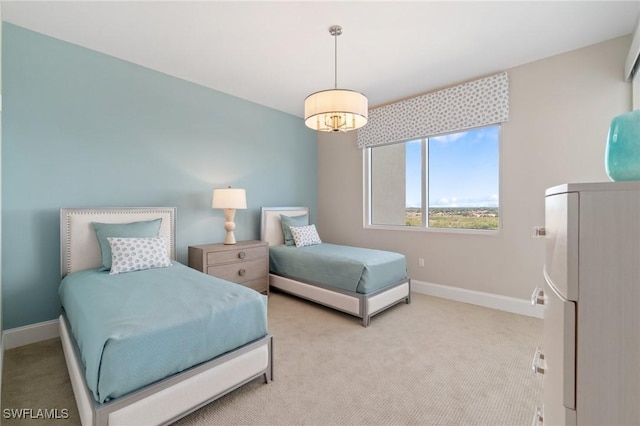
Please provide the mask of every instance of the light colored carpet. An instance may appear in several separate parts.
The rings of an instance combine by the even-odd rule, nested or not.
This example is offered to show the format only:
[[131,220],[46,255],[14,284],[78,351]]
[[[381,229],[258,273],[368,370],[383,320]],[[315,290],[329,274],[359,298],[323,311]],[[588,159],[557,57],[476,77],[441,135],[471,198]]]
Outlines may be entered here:
[[[183,426],[225,425],[531,425],[535,408],[541,401],[541,379],[530,376],[530,365],[535,347],[541,343],[543,325],[541,320],[418,294],[414,294],[411,305],[401,304],[374,317],[367,329],[356,318],[276,292],[269,299],[269,329],[274,336],[275,380],[267,385],[258,379],[186,417],[175,424]],[[2,408],[68,408],[70,419],[54,421],[56,425],[70,425],[79,423],[59,340],[55,339],[7,351],[5,360],[2,396]],[[51,424],[51,421],[2,419],[6,425]]]

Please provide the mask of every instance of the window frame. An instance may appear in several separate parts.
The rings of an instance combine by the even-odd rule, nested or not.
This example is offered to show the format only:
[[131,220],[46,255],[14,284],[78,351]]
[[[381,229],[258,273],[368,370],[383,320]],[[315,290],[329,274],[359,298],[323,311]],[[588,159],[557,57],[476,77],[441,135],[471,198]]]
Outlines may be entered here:
[[[453,131],[436,135],[432,135],[365,147],[362,149],[363,173],[363,228],[375,230],[396,230],[414,232],[426,232],[483,235],[488,236],[503,234],[503,215],[502,178],[503,166],[502,162],[503,138],[503,128],[502,123],[495,123],[467,129]],[[428,139],[490,127],[498,127],[498,229],[447,228],[433,227],[428,227],[428,203],[429,188],[428,163]],[[422,171],[422,211],[427,213],[422,215],[422,226],[381,225],[372,223],[371,187],[372,183],[372,159],[371,150],[377,147],[410,142],[427,139],[421,151]]]

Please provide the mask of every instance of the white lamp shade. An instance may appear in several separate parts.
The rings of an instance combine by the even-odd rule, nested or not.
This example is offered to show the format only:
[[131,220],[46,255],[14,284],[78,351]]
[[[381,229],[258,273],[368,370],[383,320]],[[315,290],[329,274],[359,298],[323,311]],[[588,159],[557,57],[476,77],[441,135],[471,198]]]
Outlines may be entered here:
[[213,189],[212,208],[217,209],[247,209],[246,198],[246,194],[245,189],[235,188],[224,188],[220,189]]
[[368,115],[368,100],[363,94],[354,91],[342,89],[335,89],[317,92],[310,95],[305,99],[304,111],[305,125],[315,130],[322,131],[342,131],[353,130],[362,127],[367,123]]

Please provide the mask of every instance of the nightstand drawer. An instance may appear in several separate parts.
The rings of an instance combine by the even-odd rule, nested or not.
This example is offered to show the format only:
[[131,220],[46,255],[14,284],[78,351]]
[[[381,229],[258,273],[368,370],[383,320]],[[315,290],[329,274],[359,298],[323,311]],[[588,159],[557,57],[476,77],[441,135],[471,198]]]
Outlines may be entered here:
[[265,258],[261,258],[255,260],[231,263],[207,267],[207,274],[237,283],[243,283],[266,277],[268,274],[268,264]]
[[267,256],[267,246],[261,246],[263,247],[241,248],[232,250],[216,252],[211,252],[207,254],[207,265],[217,265],[241,260],[248,261],[259,258],[263,258]]
[[243,285],[264,293],[268,295],[269,289],[269,261],[268,252],[269,248],[267,243],[259,240],[252,240],[248,241],[240,241],[233,245],[226,245],[221,243],[192,246],[188,247],[189,266],[204,273]]

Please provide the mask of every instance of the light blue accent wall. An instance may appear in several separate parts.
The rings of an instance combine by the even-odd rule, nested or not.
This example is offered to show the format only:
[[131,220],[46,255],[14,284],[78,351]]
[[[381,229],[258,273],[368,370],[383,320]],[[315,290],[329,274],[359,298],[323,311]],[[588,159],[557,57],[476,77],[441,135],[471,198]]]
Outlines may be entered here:
[[316,134],[304,126],[302,119],[16,26],[4,22],[2,44],[3,113],[2,138],[2,278],[4,328],[8,329],[53,319],[59,315],[60,307],[57,291],[60,278],[59,209],[65,207],[145,206],[177,206],[177,260],[187,263],[187,246],[224,241],[224,216],[222,211],[210,209],[212,189],[229,186],[246,188],[248,209],[236,212],[237,240],[259,239],[260,206],[302,205],[311,207],[312,221],[316,211],[317,158]]

